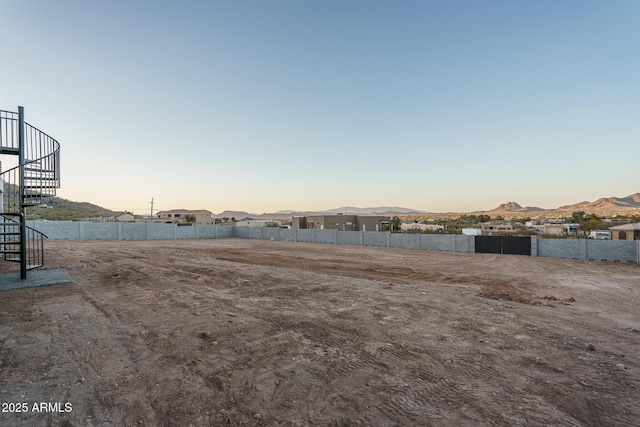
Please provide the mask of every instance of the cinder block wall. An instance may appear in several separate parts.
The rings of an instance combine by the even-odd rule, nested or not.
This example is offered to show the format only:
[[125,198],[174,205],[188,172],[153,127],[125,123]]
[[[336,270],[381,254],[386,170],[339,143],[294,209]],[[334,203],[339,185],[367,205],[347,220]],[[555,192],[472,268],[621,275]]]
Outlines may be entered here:
[[143,240],[213,238],[234,237],[234,227],[203,224],[196,224],[192,226],[180,226],[176,224],[154,223],[101,222],[78,221],[27,221],[27,225],[43,233],[50,239],[91,240]]
[[548,239],[537,238],[537,256],[574,259],[583,260],[608,261],[631,262],[638,262],[640,246],[637,241],[603,240],[577,239]]
[[[449,234],[399,234],[387,232],[373,232],[303,229],[285,229],[266,227],[246,227],[199,224],[191,226],[179,226],[175,224],[153,223],[46,221],[27,221],[27,225],[45,234],[50,239],[89,240],[145,240],[168,239],[226,238],[235,237],[247,239],[258,239],[348,245],[359,245],[470,253],[475,253],[475,237]],[[585,260],[631,262],[640,263],[640,241],[599,240],[579,239],[544,239],[533,236],[531,256],[536,256]]]

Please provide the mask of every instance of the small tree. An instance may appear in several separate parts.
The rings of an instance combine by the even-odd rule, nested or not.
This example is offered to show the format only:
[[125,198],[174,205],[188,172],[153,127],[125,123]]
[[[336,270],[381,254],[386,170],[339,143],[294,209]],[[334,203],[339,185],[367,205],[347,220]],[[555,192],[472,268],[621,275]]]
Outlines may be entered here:
[[491,219],[490,215],[482,214],[478,217],[479,222],[490,222],[491,220]]
[[189,224],[193,224],[196,223],[196,216],[192,214],[187,214],[185,217],[185,222]]
[[278,222],[272,221],[268,221],[264,223],[265,228],[266,227],[276,227],[276,228],[280,227],[280,224]]
[[397,231],[400,230],[401,220],[398,216],[394,216],[391,220],[390,223],[391,221],[393,231]]
[[571,219],[572,223],[579,223],[584,221],[585,219],[585,212],[583,211],[574,211],[573,213],[572,211]]

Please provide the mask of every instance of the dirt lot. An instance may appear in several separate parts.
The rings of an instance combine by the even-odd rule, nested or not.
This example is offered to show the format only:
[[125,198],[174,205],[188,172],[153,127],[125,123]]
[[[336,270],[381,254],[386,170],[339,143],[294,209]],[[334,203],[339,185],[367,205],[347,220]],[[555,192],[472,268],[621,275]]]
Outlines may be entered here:
[[275,426],[541,426],[637,426],[640,418],[640,265],[570,261],[504,255],[466,254],[232,239],[209,240],[126,242],[47,241],[50,268],[65,268],[74,280],[73,284],[5,291],[0,296],[0,426],[62,425],[67,426],[153,425],[180,426],[256,425]]

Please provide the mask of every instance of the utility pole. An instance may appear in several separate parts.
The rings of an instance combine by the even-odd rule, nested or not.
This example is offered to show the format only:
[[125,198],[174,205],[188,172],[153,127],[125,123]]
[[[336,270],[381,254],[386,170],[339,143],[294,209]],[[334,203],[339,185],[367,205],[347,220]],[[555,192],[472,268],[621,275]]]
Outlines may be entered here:
[[150,220],[152,223],[153,219],[153,210],[154,200],[152,197],[151,202],[151,211]]

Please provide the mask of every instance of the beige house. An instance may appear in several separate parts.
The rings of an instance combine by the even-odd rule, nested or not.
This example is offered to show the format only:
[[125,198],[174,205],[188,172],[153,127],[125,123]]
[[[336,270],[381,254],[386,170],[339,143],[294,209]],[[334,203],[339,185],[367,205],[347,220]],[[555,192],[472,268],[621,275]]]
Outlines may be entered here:
[[481,223],[481,231],[482,235],[491,235],[510,234],[515,232],[515,231],[511,223],[498,223],[491,222],[487,223]]
[[329,229],[345,231],[390,231],[390,217],[384,216],[345,215],[341,214],[334,214],[332,215],[297,216],[292,218],[292,229]]
[[195,223],[202,224],[213,224],[212,212],[205,210],[197,210],[175,209],[176,210],[161,211],[156,214],[156,218],[162,222],[183,224],[188,222],[186,217],[191,216],[195,217]]
[[101,217],[101,221],[106,222],[130,222],[134,221],[134,215],[129,212],[112,212],[114,213],[105,214]]
[[612,240],[640,240],[640,223],[632,223],[611,227],[608,228],[612,233]]

